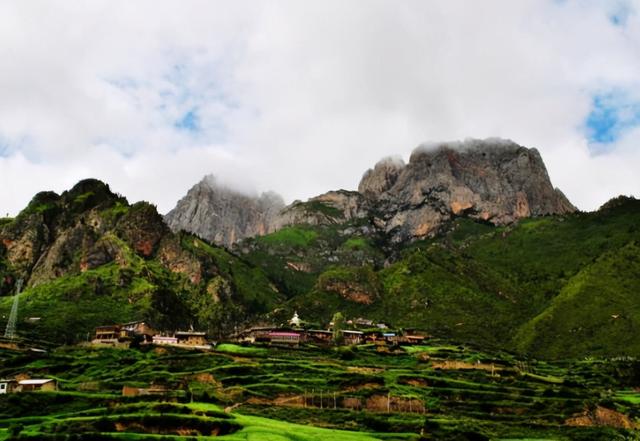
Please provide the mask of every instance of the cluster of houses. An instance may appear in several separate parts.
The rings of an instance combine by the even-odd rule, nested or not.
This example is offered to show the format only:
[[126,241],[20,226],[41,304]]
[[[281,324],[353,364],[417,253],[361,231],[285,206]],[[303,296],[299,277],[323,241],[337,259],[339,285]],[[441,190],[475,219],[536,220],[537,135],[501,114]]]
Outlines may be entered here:
[[57,391],[57,383],[55,379],[0,379],[0,395],[5,394],[23,392],[46,391]]
[[385,324],[362,318],[346,321],[345,324],[353,329],[343,329],[336,331],[333,327],[333,322],[329,326],[330,330],[306,328],[296,312],[288,322],[288,326],[272,327],[253,327],[242,331],[233,336],[234,341],[245,343],[261,343],[296,346],[301,343],[330,344],[334,342],[338,334],[344,345],[376,344],[405,345],[422,344],[427,337],[413,330],[407,330],[401,334],[392,330]]
[[130,345],[134,341],[138,341],[143,344],[167,345],[194,348],[203,349],[210,349],[211,347],[207,340],[206,333],[194,331],[161,332],[154,329],[145,322],[140,321],[122,324],[102,326],[95,328],[95,333],[91,343],[95,345],[126,346]]
[[[385,324],[362,318],[345,321],[345,329],[335,330],[332,322],[327,329],[311,329],[300,318],[296,312],[286,325],[274,326],[253,327],[239,332],[231,336],[231,340],[241,343],[262,343],[266,344],[296,346],[302,343],[309,343],[323,345],[328,345],[334,343],[338,335],[343,345],[376,344],[403,345],[421,344],[427,337],[413,330],[406,330],[401,333],[393,331]],[[133,341],[137,341],[141,344],[152,344],[162,346],[174,346],[201,349],[211,349],[206,333],[194,331],[160,332],[154,329],[145,322],[140,321],[116,325],[102,326],[95,328],[95,336],[91,343],[95,345],[127,346]]]
[[[427,337],[413,330],[406,330],[401,333],[397,333],[384,324],[361,318],[344,322],[350,329],[335,330],[332,322],[327,329],[311,329],[305,326],[296,312],[286,325],[275,327],[270,326],[249,328],[235,334],[231,339],[240,343],[259,343],[275,345],[297,346],[302,343],[310,343],[320,345],[328,345],[334,343],[337,337],[346,345],[374,344],[379,345],[411,345],[423,343]],[[129,323],[97,327],[91,343],[95,345],[128,346],[132,341],[137,341],[141,344],[152,344],[162,346],[174,346],[198,349],[211,349],[206,333],[194,331],[160,332],[155,330],[145,322],[140,321]],[[16,378],[14,379],[0,379],[0,394],[39,391],[57,391],[57,383],[55,379],[46,378],[42,379]],[[163,387],[152,386],[148,388],[125,387],[122,394],[128,396],[147,395],[167,395],[167,390]]]

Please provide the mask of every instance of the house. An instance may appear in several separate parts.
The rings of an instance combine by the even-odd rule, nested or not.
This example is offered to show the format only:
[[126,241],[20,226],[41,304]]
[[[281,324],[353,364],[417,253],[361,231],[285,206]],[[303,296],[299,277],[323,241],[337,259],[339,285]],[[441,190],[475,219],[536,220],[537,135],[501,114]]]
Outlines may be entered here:
[[158,345],[176,345],[178,344],[178,340],[176,337],[168,336],[154,335],[152,339],[152,343]]
[[354,320],[354,324],[357,326],[362,327],[372,327],[374,326],[374,322],[371,320],[363,318],[358,318]]
[[379,341],[384,341],[381,333],[376,331],[368,331],[364,333],[364,341],[367,343],[374,344]]
[[291,332],[271,332],[268,334],[271,344],[284,344],[293,346],[297,346],[301,340],[301,336],[299,333]]
[[333,338],[333,332],[326,330],[307,330],[306,333],[308,337],[312,342],[317,343],[325,344],[331,342]]
[[53,391],[57,390],[57,385],[56,380],[52,379],[27,379],[25,380],[18,381],[18,385],[16,391],[22,392],[43,391]]
[[147,343],[152,342],[152,337],[158,333],[145,322],[141,321],[136,321],[123,324],[100,326],[95,329],[95,336],[91,343],[94,344],[121,345],[130,343],[136,337],[140,337]]
[[152,337],[158,333],[155,329],[153,329],[150,325],[143,321],[134,321],[136,322],[131,322],[120,325],[122,329],[134,335],[141,336],[143,337],[144,341],[148,342],[152,341]]
[[357,345],[363,343],[364,333],[360,331],[348,330],[343,330],[342,332],[345,345]]
[[259,342],[270,342],[268,335],[271,332],[275,330],[275,328],[270,326],[265,326],[263,327],[254,327],[241,331],[235,336],[235,340],[239,342],[248,342],[252,343]]
[[398,339],[396,333],[390,332],[386,332],[382,335],[385,341],[390,344],[394,344],[397,343]]
[[179,331],[174,334],[177,340],[177,344],[181,345],[194,346],[208,346],[205,332],[183,331]]
[[403,343],[405,343],[411,345],[418,345],[423,343],[426,338],[426,336],[420,335],[406,335],[408,336],[404,336]]
[[17,381],[13,379],[0,379],[0,394],[5,394],[14,392],[17,386]]
[[203,349],[209,349],[212,347],[207,343],[206,332],[182,331],[176,331],[172,336],[162,335],[154,335],[151,341],[153,344],[160,345],[170,345],[184,347]]
[[119,325],[109,325],[105,326],[100,326],[95,328],[95,336],[93,340],[92,339],[92,344],[102,344],[115,345],[127,341],[133,334],[125,329],[124,329]]

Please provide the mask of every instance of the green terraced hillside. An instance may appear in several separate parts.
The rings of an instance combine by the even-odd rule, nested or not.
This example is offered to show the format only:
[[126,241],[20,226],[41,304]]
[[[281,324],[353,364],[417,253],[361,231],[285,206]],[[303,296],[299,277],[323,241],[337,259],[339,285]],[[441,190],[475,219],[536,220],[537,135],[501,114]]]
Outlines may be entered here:
[[[58,392],[17,393],[0,396],[0,440],[35,439],[183,439],[201,439],[262,440],[294,441],[337,440],[414,440],[425,439],[480,440],[496,439],[603,440],[638,439],[633,429],[640,423],[638,361],[628,360],[597,360],[549,363],[527,359],[503,352],[486,352],[433,339],[428,345],[382,352],[375,346],[318,349],[310,346],[296,349],[222,344],[210,353],[167,348],[122,349],[65,347],[43,354],[28,351],[0,350],[0,377],[26,375],[36,378],[55,378],[58,383]],[[149,388],[152,384],[161,395],[122,396],[123,388]]]

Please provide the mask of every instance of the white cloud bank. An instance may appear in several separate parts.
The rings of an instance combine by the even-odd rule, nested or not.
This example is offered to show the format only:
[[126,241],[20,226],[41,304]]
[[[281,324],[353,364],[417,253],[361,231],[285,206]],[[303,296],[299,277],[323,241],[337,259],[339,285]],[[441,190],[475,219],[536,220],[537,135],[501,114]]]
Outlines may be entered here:
[[275,190],[288,199],[303,199],[331,189],[356,187],[362,173],[385,155],[407,156],[421,142],[499,136],[541,150],[554,184],[582,209],[593,209],[617,194],[640,194],[640,131],[631,127],[601,153],[593,155],[585,123],[596,95],[615,90],[637,100],[640,95],[640,2],[506,0],[502,1],[280,1],[268,2],[210,1],[61,1],[9,0],[0,5],[0,215],[17,213],[38,190],[64,190],[83,177],[100,177],[131,200],[149,199],[164,213],[202,176],[211,172],[241,189]]

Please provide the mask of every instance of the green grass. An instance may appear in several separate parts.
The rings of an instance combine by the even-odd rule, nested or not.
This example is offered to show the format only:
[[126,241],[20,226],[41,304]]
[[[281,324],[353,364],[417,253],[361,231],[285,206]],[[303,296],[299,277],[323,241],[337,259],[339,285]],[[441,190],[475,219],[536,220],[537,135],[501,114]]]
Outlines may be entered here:
[[227,343],[223,343],[225,344],[220,344],[215,347],[215,351],[225,353],[237,355],[265,355],[268,353],[267,349],[259,347],[251,346],[244,346],[233,344]]
[[[16,394],[0,397],[0,427],[24,426],[24,433],[34,434],[86,432],[99,427],[109,427],[108,433],[115,438],[130,436],[113,432],[113,423],[143,423],[150,427],[162,423],[170,430],[177,426],[206,430],[218,421],[228,421],[224,427],[239,429],[221,439],[278,439],[298,441],[330,439],[349,440],[417,440],[423,428],[436,439],[455,439],[463,433],[487,436],[491,439],[615,439],[629,433],[619,430],[600,428],[571,428],[563,425],[564,419],[581,412],[588,405],[612,406],[611,393],[629,415],[638,414],[640,407],[633,392],[626,385],[625,362],[594,360],[588,362],[541,363],[529,359],[525,374],[512,367],[515,359],[512,354],[483,352],[442,341],[434,341],[432,345],[413,348],[429,352],[432,360],[493,360],[506,368],[496,376],[487,371],[434,369],[417,359],[413,350],[380,355],[373,346],[360,348],[345,360],[330,349],[303,347],[297,349],[256,347],[222,344],[213,352],[198,352],[169,348],[157,351],[152,348],[126,349],[58,348],[44,355],[0,349],[0,377],[10,377],[21,372],[58,379],[61,392],[49,393]],[[175,390],[177,402],[160,404],[155,397],[120,397],[122,385],[146,387],[153,382],[160,382]],[[375,396],[393,398],[396,407],[386,414],[386,408],[354,410],[342,408],[343,398],[358,399],[364,407]],[[270,401],[303,394],[309,399],[306,407],[282,406]],[[425,406],[427,413],[399,409],[399,400],[412,400]],[[234,405],[233,412],[227,415],[222,409]],[[570,382],[558,383],[560,377],[570,378]],[[323,393],[324,409],[318,405]],[[338,406],[333,410],[334,393]],[[131,434],[133,440],[144,434]]]
[[344,218],[344,214],[341,210],[326,203],[321,201],[315,200],[311,200],[306,202],[300,202],[293,205],[293,209],[298,209],[302,208],[305,212],[310,213],[319,213],[331,219],[338,220]]
[[[620,249],[604,254],[569,280],[558,295],[545,310],[521,328],[516,338],[520,349],[537,353],[543,353],[555,358],[573,357],[581,355],[589,355],[605,350],[610,353],[625,354],[640,354],[640,342],[628,337],[640,331],[640,304],[627,293],[640,291],[640,279],[633,276],[640,274],[640,248],[634,243],[630,243]],[[568,346],[566,341],[572,341],[572,345]]]
[[620,391],[616,394],[616,398],[617,398],[628,403],[630,403],[634,405],[640,405],[640,392],[632,391]]
[[346,240],[342,246],[347,249],[352,250],[363,250],[369,247],[370,247],[369,243],[366,238],[358,237],[354,237],[347,240]]
[[[444,236],[398,248],[393,264],[382,267],[382,261],[369,252],[384,243],[358,236],[340,237],[340,227],[314,228],[318,233],[317,245],[293,249],[280,255],[276,248],[260,248],[248,253],[247,259],[263,267],[290,300],[285,314],[295,311],[326,321],[338,310],[350,318],[363,316],[403,327],[416,327],[434,335],[494,348],[505,348],[548,358],[614,355],[640,356],[640,346],[634,337],[640,330],[640,312],[636,298],[640,285],[640,271],[637,266],[640,234],[640,201],[622,199],[598,212],[525,219],[514,225],[499,228],[467,219],[457,219]],[[354,303],[342,292],[324,289],[329,281],[348,285],[376,301],[372,303]],[[368,279],[377,283],[360,283],[353,268],[371,266],[374,272]],[[313,270],[307,275],[285,268],[290,261],[308,263]],[[361,261],[352,258],[363,252]],[[344,256],[339,250],[350,250]]]
[[285,247],[308,248],[317,239],[318,233],[312,229],[299,226],[286,227],[274,233],[258,238],[258,241],[270,246],[281,247]]

